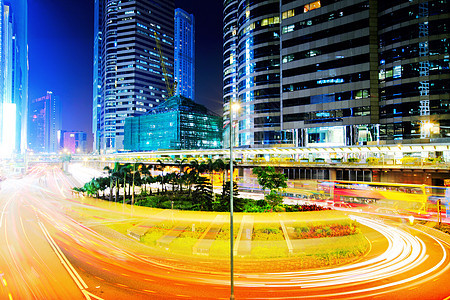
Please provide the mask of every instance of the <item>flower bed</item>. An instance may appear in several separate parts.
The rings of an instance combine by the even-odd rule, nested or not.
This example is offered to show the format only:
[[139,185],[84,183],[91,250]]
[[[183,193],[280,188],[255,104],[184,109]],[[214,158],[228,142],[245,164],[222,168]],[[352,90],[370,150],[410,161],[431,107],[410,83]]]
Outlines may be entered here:
[[291,238],[296,239],[309,239],[314,238],[333,237],[337,237],[351,235],[355,234],[360,233],[360,229],[356,227],[356,224],[352,224],[348,225],[344,224],[332,224],[328,225],[310,226],[294,227],[294,233]]

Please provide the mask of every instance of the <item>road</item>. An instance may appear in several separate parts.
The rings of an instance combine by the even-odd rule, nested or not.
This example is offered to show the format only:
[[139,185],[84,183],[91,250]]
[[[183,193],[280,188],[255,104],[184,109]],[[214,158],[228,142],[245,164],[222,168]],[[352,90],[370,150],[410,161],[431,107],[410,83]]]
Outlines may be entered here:
[[[0,272],[1,276],[0,299],[130,299],[229,299],[229,274],[222,271],[227,266],[218,266],[216,271],[206,271],[197,265],[209,261],[195,258],[190,261],[181,261],[169,256],[153,255],[144,252],[119,238],[108,238],[68,216],[67,211],[75,205],[83,205],[73,199],[68,191],[71,184],[68,178],[56,167],[36,167],[31,174],[22,179],[4,181],[0,193]],[[372,230],[368,237],[371,242],[371,249],[367,255],[354,264],[324,269],[271,273],[256,273],[250,270],[235,275],[236,299],[439,299],[444,299],[450,295],[450,288],[447,281],[450,276],[450,245],[445,241],[434,237],[419,228],[409,226],[399,221],[382,219],[355,213],[352,217]]]

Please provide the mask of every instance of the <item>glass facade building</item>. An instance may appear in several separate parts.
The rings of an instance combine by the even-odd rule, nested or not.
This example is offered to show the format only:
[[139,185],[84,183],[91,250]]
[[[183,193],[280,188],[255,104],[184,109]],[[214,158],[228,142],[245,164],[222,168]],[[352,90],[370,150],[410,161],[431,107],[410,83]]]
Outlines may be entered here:
[[377,81],[378,71],[377,48],[377,16],[376,1],[339,1],[283,1],[281,17],[282,53],[282,113],[283,129],[295,131],[297,146],[309,146],[320,145],[335,146],[354,145],[364,141],[373,142],[378,137],[378,110],[378,98]]
[[176,95],[152,110],[146,115],[126,119],[125,126],[125,137],[124,144],[126,150],[137,151],[147,151],[167,149],[218,149],[222,147],[222,118],[207,110],[205,106],[198,104],[187,98],[179,95]]
[[[125,118],[141,115],[164,101],[168,96],[161,60],[163,61],[167,70],[168,80],[173,82],[174,28],[174,1],[150,0],[125,1],[121,0],[95,0],[94,69],[93,92],[93,127],[96,151],[114,151],[123,149],[124,129]],[[158,50],[156,39],[158,39],[161,49],[161,56]]]
[[240,103],[240,110],[233,113],[233,119],[237,119],[239,125],[234,128],[237,139],[233,142],[235,146],[259,147],[257,145],[331,146],[374,144],[448,142],[450,137],[449,84],[449,23],[450,3],[446,0],[431,1],[417,0],[401,0],[387,1],[365,0],[342,1],[338,0],[299,0],[253,1],[224,0],[224,118],[226,129],[224,136],[225,146],[228,147],[230,103]]
[[378,5],[379,15],[378,23],[379,33],[379,74],[378,78],[380,91],[380,138],[388,143],[400,141],[414,143],[426,141],[437,142],[450,142],[450,4],[449,0],[427,1],[380,1]]
[[223,70],[224,120],[225,124],[224,139],[225,147],[229,147],[230,113],[231,103],[238,103],[240,107],[238,111],[232,111],[233,117],[237,124],[232,126],[235,131],[233,145],[241,147],[266,147],[270,145],[292,145],[292,132],[281,131],[280,78],[280,4],[278,0],[255,1],[233,0],[224,0],[224,19],[223,38],[224,42],[223,57]]
[[35,151],[33,152],[51,153],[55,153],[59,151],[59,144],[58,133],[62,128],[62,108],[60,99],[51,92],[47,92],[46,96],[30,101],[29,110],[28,135],[28,149]]
[[282,118],[283,130],[294,130],[297,146],[334,146],[345,145],[438,142],[449,141],[449,56],[449,4],[447,0],[433,1],[411,1],[407,0],[385,1],[337,1],[333,0],[311,1],[301,1],[283,0],[281,8]]
[[175,29],[174,36],[175,40],[174,55],[174,76],[177,86],[176,94],[195,100],[195,19],[193,15],[188,13],[178,7],[175,11]]
[[22,153],[26,150],[27,144],[28,80],[28,56],[27,33],[27,0],[0,0],[0,156],[9,156],[15,153]]

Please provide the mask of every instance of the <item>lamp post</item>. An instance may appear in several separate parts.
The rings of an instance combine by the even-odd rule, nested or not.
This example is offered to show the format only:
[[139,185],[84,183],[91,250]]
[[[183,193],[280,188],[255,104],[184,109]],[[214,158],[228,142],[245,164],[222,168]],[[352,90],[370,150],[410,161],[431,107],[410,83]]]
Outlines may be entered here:
[[233,139],[234,135],[233,124],[233,109],[238,111],[239,107],[239,103],[232,103],[230,107],[230,286],[231,290],[230,299],[234,300],[234,257],[233,246],[234,234],[233,229],[234,225],[233,220],[233,208],[234,210],[233,203]]

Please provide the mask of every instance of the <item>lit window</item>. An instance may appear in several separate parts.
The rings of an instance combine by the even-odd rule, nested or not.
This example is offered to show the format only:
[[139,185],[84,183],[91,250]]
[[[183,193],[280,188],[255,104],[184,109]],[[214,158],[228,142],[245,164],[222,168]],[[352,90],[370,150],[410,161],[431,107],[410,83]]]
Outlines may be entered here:
[[282,13],[282,18],[283,20],[291,17],[295,16],[295,10],[293,9],[286,11]]
[[320,1],[315,1],[305,5],[304,7],[304,11],[305,13],[307,12],[321,7],[321,5]]
[[284,26],[283,25],[282,32],[283,34],[288,33],[294,31],[295,26],[293,23],[292,25]]

